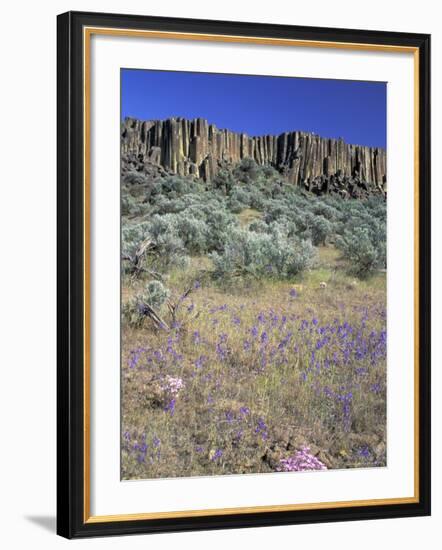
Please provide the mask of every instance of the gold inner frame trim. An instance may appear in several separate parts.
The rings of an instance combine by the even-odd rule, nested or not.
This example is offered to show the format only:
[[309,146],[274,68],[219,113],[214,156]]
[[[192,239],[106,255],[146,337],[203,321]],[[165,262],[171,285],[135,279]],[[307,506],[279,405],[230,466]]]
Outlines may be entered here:
[[[84,428],[84,523],[95,523],[144,520],[201,517],[224,515],[344,508],[356,506],[377,506],[399,504],[410,504],[419,502],[419,301],[419,49],[416,47],[343,42],[298,40],[264,37],[249,37],[230,35],[106,28],[108,27],[83,27],[83,41],[84,145],[83,155],[84,159],[84,236],[84,378],[84,406],[83,410]],[[90,388],[90,246],[90,176],[91,158],[90,154],[91,62],[91,39],[92,35],[221,42],[294,47],[323,48],[378,52],[401,53],[412,53],[414,64],[414,345],[414,495],[410,497],[278,505],[190,510],[95,516],[91,515],[90,450],[91,445],[90,416],[91,393]]]

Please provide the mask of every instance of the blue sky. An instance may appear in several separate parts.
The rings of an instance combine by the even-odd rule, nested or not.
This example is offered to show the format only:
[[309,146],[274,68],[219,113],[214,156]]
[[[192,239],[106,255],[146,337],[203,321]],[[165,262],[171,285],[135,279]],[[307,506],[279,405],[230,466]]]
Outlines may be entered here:
[[190,118],[203,117],[218,127],[246,133],[250,135],[279,134],[285,131],[299,130],[313,132],[325,137],[341,137],[349,143],[382,147],[386,147],[386,84],[381,82],[369,82],[220,74],[121,69],[121,117],[130,116],[141,119],[163,119],[175,116]]

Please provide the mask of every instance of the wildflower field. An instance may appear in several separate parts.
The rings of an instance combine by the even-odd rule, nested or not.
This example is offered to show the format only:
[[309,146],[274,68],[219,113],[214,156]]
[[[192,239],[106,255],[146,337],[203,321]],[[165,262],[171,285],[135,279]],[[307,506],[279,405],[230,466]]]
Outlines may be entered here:
[[222,173],[210,187],[200,182],[174,176],[146,177],[128,170],[123,174],[122,273],[122,376],[121,478],[134,479],[386,466],[386,348],[385,199],[378,196],[365,201],[308,195],[284,183],[272,169],[244,162],[234,170]]

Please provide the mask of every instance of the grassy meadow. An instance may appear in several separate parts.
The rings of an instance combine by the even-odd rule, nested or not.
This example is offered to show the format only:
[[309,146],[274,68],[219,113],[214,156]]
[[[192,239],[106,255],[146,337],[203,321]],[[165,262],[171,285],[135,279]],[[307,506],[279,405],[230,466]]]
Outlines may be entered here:
[[122,394],[121,479],[134,479],[386,466],[386,319],[385,202],[381,197],[365,201],[309,196],[285,184],[274,171],[243,162],[243,166],[222,173],[210,187],[198,181],[174,177],[148,177],[128,171],[123,175],[122,348]]

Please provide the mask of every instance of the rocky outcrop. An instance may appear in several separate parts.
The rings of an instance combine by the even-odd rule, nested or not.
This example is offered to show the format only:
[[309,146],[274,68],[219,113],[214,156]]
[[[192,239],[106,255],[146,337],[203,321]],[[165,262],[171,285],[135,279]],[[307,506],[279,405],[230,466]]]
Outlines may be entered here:
[[330,186],[353,184],[382,192],[386,191],[386,153],[385,149],[348,144],[341,139],[324,138],[312,133],[298,131],[288,132],[278,135],[252,136],[221,129],[201,118],[190,120],[183,118],[143,121],[127,117],[122,124],[121,133],[121,145],[123,158],[131,157],[142,163],[161,166],[167,172],[185,176],[191,175],[209,181],[213,179],[220,167],[227,163],[235,164],[245,158],[252,158],[260,165],[269,165],[275,168],[293,184],[302,185],[311,191],[326,192]]

